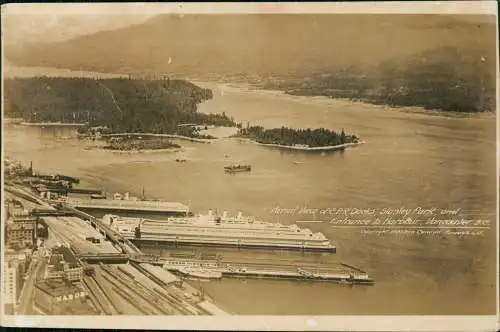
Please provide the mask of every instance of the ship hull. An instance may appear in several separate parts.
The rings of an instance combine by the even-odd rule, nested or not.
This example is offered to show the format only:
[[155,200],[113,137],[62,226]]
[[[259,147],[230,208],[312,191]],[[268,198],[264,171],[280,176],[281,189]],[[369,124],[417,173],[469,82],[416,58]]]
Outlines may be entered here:
[[129,207],[125,208],[107,207],[86,207],[74,206],[79,210],[86,212],[92,215],[98,215],[102,217],[103,215],[112,213],[115,214],[122,214],[126,212],[127,216],[133,217],[156,216],[177,217],[181,217],[185,216],[187,212],[182,211],[158,210],[150,210],[143,208],[137,208]]
[[374,281],[371,279],[354,279],[350,280],[345,278],[333,276],[310,277],[304,276],[291,275],[281,274],[264,274],[260,273],[236,272],[222,272],[222,277],[245,278],[268,279],[285,279],[298,281],[311,282],[311,281],[318,282],[336,282],[340,284],[352,285],[356,284],[373,285]]
[[127,238],[138,246],[159,246],[163,245],[182,246],[193,246],[230,248],[249,249],[274,250],[280,250],[310,252],[323,252],[336,253],[336,247],[304,247],[289,245],[259,244],[246,244],[224,243],[216,243],[199,241],[195,242],[178,240],[176,241],[168,240]]

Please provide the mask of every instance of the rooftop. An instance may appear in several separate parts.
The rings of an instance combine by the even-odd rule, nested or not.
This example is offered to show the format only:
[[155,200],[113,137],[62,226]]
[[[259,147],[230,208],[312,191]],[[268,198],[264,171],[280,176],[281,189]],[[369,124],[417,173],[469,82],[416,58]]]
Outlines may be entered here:
[[15,223],[20,222],[35,222],[37,221],[37,217],[26,215],[15,215],[15,216],[11,218],[11,221]]
[[53,255],[57,255],[58,256],[62,255],[62,259],[67,263],[68,263],[70,268],[78,267],[79,266],[78,262],[76,258],[68,247],[62,246],[60,246],[52,250]]
[[181,280],[178,277],[164,269],[158,266],[153,265],[146,263],[142,263],[141,266],[154,275],[162,281],[168,284]]
[[36,227],[35,226],[34,224],[22,223],[8,223],[7,225],[7,229],[11,231],[14,230],[32,230]]
[[64,259],[62,255],[58,254],[54,254],[50,256],[49,261],[49,265],[53,265],[55,270],[58,271],[63,271],[64,269],[64,265],[63,267],[62,260]]
[[61,315],[95,315],[99,314],[86,302],[82,301],[75,301],[71,302],[64,302],[59,305],[60,311],[59,311]]

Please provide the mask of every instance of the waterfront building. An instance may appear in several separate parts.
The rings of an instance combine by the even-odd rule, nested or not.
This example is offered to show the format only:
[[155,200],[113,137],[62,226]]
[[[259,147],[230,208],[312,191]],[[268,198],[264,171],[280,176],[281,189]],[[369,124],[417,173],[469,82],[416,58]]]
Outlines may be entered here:
[[53,280],[47,279],[35,284],[35,295],[34,293],[35,308],[45,314],[63,315],[68,314],[72,315],[79,314],[93,315],[96,314],[94,309],[87,303],[87,298],[88,294],[80,284],[74,284],[64,280]]

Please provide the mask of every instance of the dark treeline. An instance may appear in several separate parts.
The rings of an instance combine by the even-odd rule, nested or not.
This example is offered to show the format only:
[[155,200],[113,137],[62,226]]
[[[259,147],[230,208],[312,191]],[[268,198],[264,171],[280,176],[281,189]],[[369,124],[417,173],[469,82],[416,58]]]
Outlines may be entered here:
[[405,61],[387,61],[374,68],[363,70],[356,66],[352,66],[339,70],[312,74],[308,77],[289,79],[278,82],[268,82],[267,86],[271,88],[279,88],[292,95],[320,95],[335,98],[343,98],[393,106],[414,106],[445,111],[470,112],[478,112],[496,109],[494,59],[479,52],[472,54],[465,54],[455,47],[446,47],[426,51]]
[[5,80],[5,116],[21,117],[30,122],[62,122],[87,123],[91,126],[107,126],[111,132],[132,132],[177,133],[179,124],[185,123],[208,124],[226,126],[234,125],[234,121],[224,114],[204,114],[197,112],[197,104],[213,97],[211,89],[204,89],[184,80],[172,80],[168,79],[156,80],[130,79],[123,78],[109,79],[36,77],[36,78],[18,78]]
[[114,137],[114,138],[109,140],[109,144],[103,148],[113,150],[129,151],[132,150],[154,150],[161,149],[180,148],[181,146],[175,143],[170,140],[162,138],[143,138],[139,139],[134,137],[130,138],[129,137],[119,138]]
[[306,145],[310,147],[315,147],[334,146],[347,143],[355,143],[359,141],[359,138],[354,135],[347,135],[343,130],[339,133],[323,128],[313,129],[293,129],[285,127],[269,129],[265,129],[261,126],[252,126],[239,130],[239,136],[249,138],[264,144],[276,144],[289,146],[298,145]]

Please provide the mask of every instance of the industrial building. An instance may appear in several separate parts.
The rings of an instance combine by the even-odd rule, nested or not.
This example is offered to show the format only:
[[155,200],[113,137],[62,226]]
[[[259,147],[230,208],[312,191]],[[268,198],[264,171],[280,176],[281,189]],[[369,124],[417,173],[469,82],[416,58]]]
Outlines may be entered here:
[[87,293],[80,284],[73,284],[64,280],[43,280],[35,285],[35,308],[45,314],[63,315],[66,314],[70,315],[83,314],[92,315],[96,314],[95,310],[87,303]]
[[19,280],[18,281],[19,274],[17,270],[17,264],[14,264],[14,262],[6,262],[2,267],[2,282],[3,286],[2,293],[2,301],[4,305],[4,310],[5,314],[11,315],[15,313],[14,312],[17,300],[18,295],[21,288]]
[[30,247],[36,244],[36,235],[37,237],[36,226],[37,218],[29,216],[14,216],[7,221],[5,226],[6,236],[5,240],[8,247],[20,249]]
[[4,264],[2,267],[2,296],[4,307],[4,312],[7,314],[14,314],[14,309],[15,311],[17,301],[24,283],[24,275],[31,261],[31,256],[28,251],[22,252],[14,252],[11,250],[5,251]]
[[62,279],[69,282],[77,282],[81,281],[83,274],[83,270],[77,259],[68,247],[62,246],[53,249],[47,266],[46,273],[46,279]]

